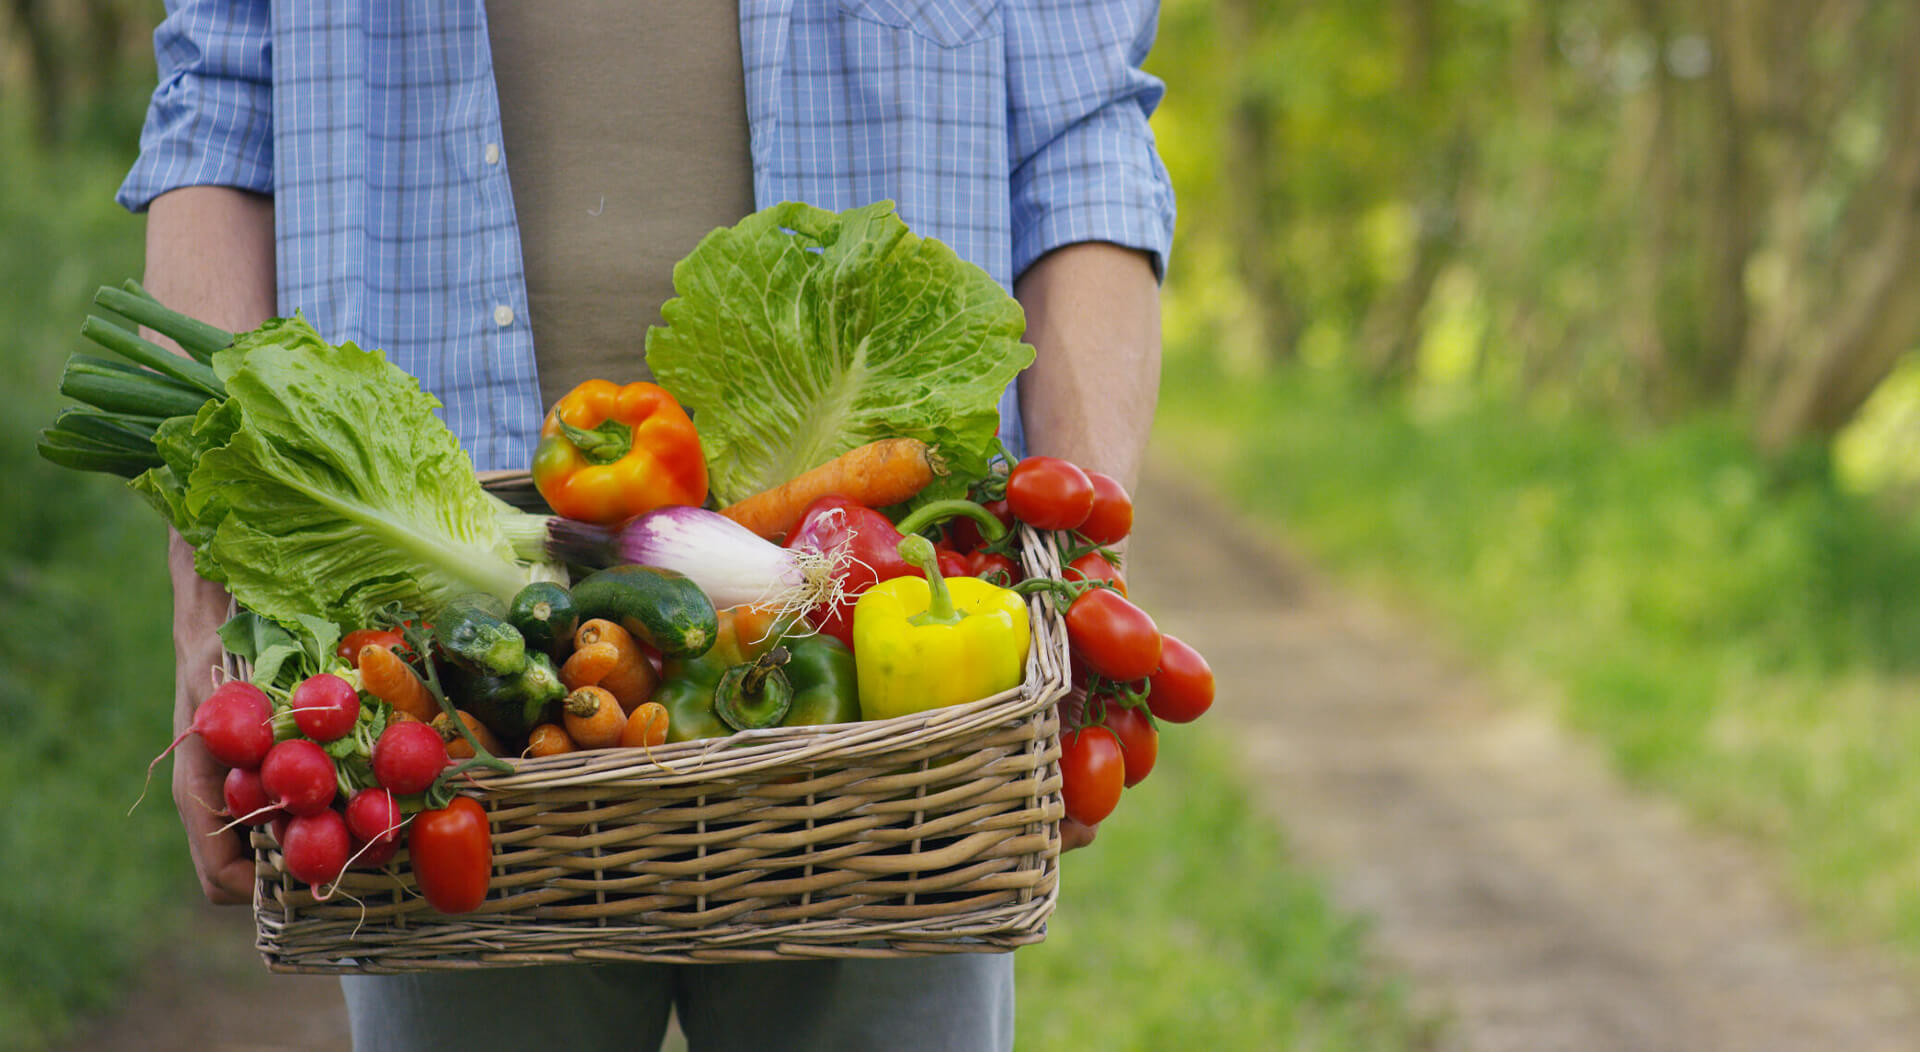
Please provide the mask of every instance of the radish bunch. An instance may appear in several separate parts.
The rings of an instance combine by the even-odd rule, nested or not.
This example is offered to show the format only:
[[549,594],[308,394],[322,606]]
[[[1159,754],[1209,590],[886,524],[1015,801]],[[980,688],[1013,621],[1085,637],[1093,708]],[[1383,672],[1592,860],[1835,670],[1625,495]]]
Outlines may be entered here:
[[451,762],[440,734],[420,722],[393,719],[389,705],[362,694],[347,673],[321,672],[298,682],[279,704],[261,687],[237,680],[222,684],[196,711],[191,725],[154,761],[155,765],[190,735],[197,735],[215,758],[230,768],[223,784],[225,811],[235,825],[270,826],[282,852],[287,873],[317,889],[337,881],[349,865],[385,865],[397,853],[406,812],[420,805],[409,797],[427,790]]

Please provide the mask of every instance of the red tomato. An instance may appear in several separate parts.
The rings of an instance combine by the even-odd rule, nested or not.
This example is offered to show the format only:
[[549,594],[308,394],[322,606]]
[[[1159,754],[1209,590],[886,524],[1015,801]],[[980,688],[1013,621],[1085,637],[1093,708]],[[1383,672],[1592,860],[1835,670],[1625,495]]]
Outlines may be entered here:
[[1105,713],[1105,726],[1120,740],[1125,763],[1125,786],[1131,787],[1144,780],[1151,771],[1157,759],[1158,733],[1145,707],[1125,707],[1108,698]]
[[408,847],[417,884],[430,905],[443,914],[466,913],[478,907],[484,899],[490,883],[491,855],[491,836],[485,809],[471,797],[456,796],[445,809],[422,811],[413,818],[408,838]]
[[1214,675],[1204,658],[1191,647],[1175,637],[1168,635],[1162,637],[1163,643],[1159,667],[1149,678],[1148,707],[1156,718],[1176,723],[1192,722],[1207,711],[1213,702],[1215,690]]
[[977,551],[968,556],[968,575],[1004,586],[1019,582],[1023,576],[1019,565],[1006,555],[999,553]]
[[1130,497],[1118,481],[1107,475],[1089,470],[1087,474],[1095,495],[1088,517],[1077,527],[1078,532],[1089,541],[1103,545],[1115,544],[1127,537],[1130,532],[1133,520],[1133,507]]
[[1104,820],[1116,807],[1125,785],[1124,759],[1119,739],[1104,726],[1091,726],[1063,734],[1060,765],[1063,777],[1062,793],[1067,817],[1090,826]]
[[1160,632],[1150,617],[1118,592],[1105,588],[1095,588],[1084,593],[1067,608],[1065,620],[1070,648],[1081,656],[1094,672],[1109,679],[1125,682],[1146,678],[1160,666],[1162,645]]
[[942,544],[934,546],[940,574],[944,577],[953,577],[970,576],[969,557]]
[[1094,491],[1092,483],[1084,471],[1070,462],[1054,457],[1036,456],[1023,459],[1011,469],[1006,484],[1006,500],[1013,515],[1021,521],[1041,530],[1067,530],[1076,528],[1084,522],[1093,507]]
[[1111,582],[1123,596],[1127,594],[1126,584],[1117,567],[1097,550],[1088,552],[1073,560],[1063,569],[1062,578],[1068,581],[1094,580]]
[[[978,524],[969,516],[959,515],[948,521],[946,528],[947,543],[956,551],[970,553],[978,549],[985,541]],[[1005,528],[1011,529],[1014,521],[1006,500],[986,501],[982,506],[996,517]]]
[[399,631],[391,629],[363,629],[345,633],[335,651],[337,657],[357,667],[357,656],[364,645],[381,645],[396,649],[404,653],[410,651],[403,636]]

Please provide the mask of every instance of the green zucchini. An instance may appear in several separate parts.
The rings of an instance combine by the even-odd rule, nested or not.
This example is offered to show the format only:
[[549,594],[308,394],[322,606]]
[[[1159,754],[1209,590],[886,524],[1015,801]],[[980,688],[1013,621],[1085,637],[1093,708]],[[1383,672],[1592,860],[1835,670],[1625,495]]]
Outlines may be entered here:
[[557,582],[535,581],[524,587],[509,604],[506,617],[508,623],[520,632],[528,648],[556,657],[568,646],[579,623],[576,605],[569,591]]
[[506,608],[496,597],[482,593],[474,593],[456,598],[434,618],[434,640],[446,654],[483,672],[510,677],[519,673],[527,666],[527,650],[524,638],[505,618]]
[[718,634],[717,612],[704,592],[689,578],[672,570],[625,564],[592,573],[572,589],[572,597],[581,621],[600,618],[619,624],[633,636],[670,658],[699,656],[711,648]]

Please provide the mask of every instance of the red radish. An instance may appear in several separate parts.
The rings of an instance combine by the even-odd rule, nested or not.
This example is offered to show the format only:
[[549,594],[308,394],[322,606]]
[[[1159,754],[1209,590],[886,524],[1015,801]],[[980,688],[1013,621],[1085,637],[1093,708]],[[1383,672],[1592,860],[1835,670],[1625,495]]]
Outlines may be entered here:
[[402,829],[402,813],[391,791],[383,788],[363,788],[354,793],[347,804],[345,816],[349,829],[357,840],[364,843],[381,843],[398,846]]
[[450,762],[444,741],[428,724],[404,721],[388,725],[375,743],[371,756],[371,765],[376,781],[397,794],[412,794],[426,790]]
[[282,845],[286,842],[287,831],[291,822],[292,816],[281,810],[276,809],[269,823],[269,828],[276,843]]
[[313,741],[296,738],[279,742],[270,750],[260,769],[261,780],[270,802],[297,816],[310,815],[327,809],[337,794],[336,772],[331,758]]
[[274,735],[269,722],[273,714],[270,700],[264,692],[244,681],[232,680],[217,688],[196,711],[191,724],[150,764],[149,772],[190,735],[197,734],[214,757],[227,767],[257,769],[274,743]]
[[295,816],[289,823],[282,846],[286,870],[293,877],[311,885],[320,885],[336,880],[344,869],[351,852],[351,838],[346,822],[338,812],[328,808],[309,814]]
[[268,823],[283,812],[273,806],[263,785],[258,771],[234,767],[227,775],[223,784],[224,796],[228,815],[244,824],[257,826]]
[[355,836],[348,864],[353,867],[375,868],[385,865],[397,855],[400,845],[398,840],[386,843],[372,842],[364,842]]
[[315,741],[328,742],[343,737],[352,731],[360,712],[360,701],[357,691],[342,677],[329,673],[320,673],[308,678],[295,687],[291,695],[291,711],[300,730]]

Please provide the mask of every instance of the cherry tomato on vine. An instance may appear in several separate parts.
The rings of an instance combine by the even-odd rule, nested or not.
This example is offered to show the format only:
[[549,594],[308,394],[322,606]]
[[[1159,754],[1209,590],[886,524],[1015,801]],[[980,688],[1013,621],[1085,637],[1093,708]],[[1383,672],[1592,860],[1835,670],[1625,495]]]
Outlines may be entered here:
[[350,664],[356,664],[358,654],[364,645],[382,645],[405,653],[411,651],[400,631],[392,629],[362,629],[345,633],[335,650],[335,655]]
[[1021,581],[1023,575],[1019,565],[1004,553],[977,551],[967,557],[968,561],[967,575],[1005,586]]
[[944,577],[970,576],[968,556],[943,544],[935,545],[935,552],[940,573]]
[[1204,658],[1190,646],[1175,637],[1168,635],[1162,637],[1163,643],[1159,667],[1149,678],[1148,708],[1156,718],[1175,723],[1189,723],[1203,715],[1213,704],[1215,689],[1214,675]]
[[1090,826],[1104,820],[1116,807],[1125,784],[1125,767],[1120,741],[1107,727],[1091,726],[1063,734],[1060,765],[1063,778],[1062,794],[1067,817]]
[[1116,736],[1122,747],[1125,769],[1124,785],[1130,788],[1146,778],[1157,760],[1158,733],[1145,707],[1126,707],[1109,698],[1105,710],[1105,726]]
[[1006,485],[1006,500],[1013,515],[1021,521],[1041,530],[1070,530],[1082,525],[1092,508],[1094,500],[1093,484],[1084,471],[1070,462],[1055,457],[1035,456],[1023,459],[1010,470]]
[[490,884],[491,838],[485,809],[471,797],[456,796],[445,809],[422,811],[414,817],[407,840],[414,876],[425,899],[439,912],[449,914],[469,912],[482,904]]
[[[946,539],[949,546],[962,553],[972,553],[984,544],[985,540],[977,523],[969,516],[959,515],[948,521],[946,529]],[[997,518],[1004,527],[1011,529],[1014,524],[1014,519],[1005,499],[983,502],[983,507]]]
[[1069,581],[1110,581],[1124,597],[1127,593],[1126,584],[1118,568],[1098,550],[1088,552],[1069,562],[1062,572],[1062,579]]
[[1151,617],[1115,590],[1094,587],[1069,604],[1065,617],[1069,645],[1094,672],[1109,679],[1125,682],[1146,678],[1161,665],[1162,637]]
[[1117,480],[1103,473],[1088,471],[1087,475],[1093,488],[1094,500],[1088,516],[1077,528],[1078,532],[1090,542],[1103,545],[1115,544],[1127,537],[1131,530],[1133,519],[1133,504],[1126,491]]

